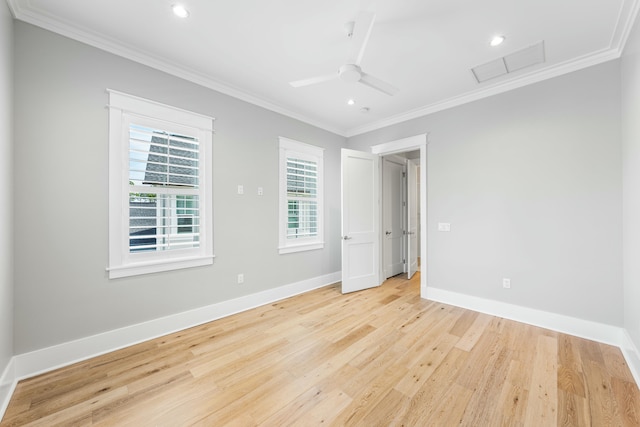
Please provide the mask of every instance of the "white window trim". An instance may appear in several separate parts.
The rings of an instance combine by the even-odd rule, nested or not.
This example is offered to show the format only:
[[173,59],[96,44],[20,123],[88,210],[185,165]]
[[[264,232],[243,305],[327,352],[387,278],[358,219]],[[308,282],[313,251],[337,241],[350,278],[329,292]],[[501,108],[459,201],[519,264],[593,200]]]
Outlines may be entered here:
[[[108,275],[110,279],[213,264],[213,193],[212,168],[213,118],[108,89],[109,99],[109,252]],[[192,250],[175,253],[168,251],[152,258],[144,257],[130,257],[129,250],[128,221],[129,216],[128,195],[128,128],[125,124],[128,115],[134,115],[144,120],[166,121],[172,128],[190,128],[198,131],[201,149],[200,202],[200,247]]]
[[[283,137],[279,137],[279,247],[278,245],[279,254],[284,254],[321,249],[324,247],[324,169],[323,165],[324,149],[322,148]],[[318,234],[316,238],[302,239],[294,241],[287,239],[288,202],[287,193],[287,160],[288,154],[294,154],[300,158],[310,160],[317,162],[318,172],[317,200],[318,226]]]

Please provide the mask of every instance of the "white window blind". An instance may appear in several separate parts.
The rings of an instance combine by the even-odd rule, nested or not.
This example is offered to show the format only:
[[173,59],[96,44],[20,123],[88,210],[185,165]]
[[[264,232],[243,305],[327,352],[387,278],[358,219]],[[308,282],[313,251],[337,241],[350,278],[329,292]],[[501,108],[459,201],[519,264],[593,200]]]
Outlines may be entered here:
[[199,219],[200,215],[198,190],[199,168],[199,142],[197,136],[173,134],[165,130],[151,128],[131,123],[129,129],[129,252],[162,251],[199,247],[200,235]]
[[213,118],[114,91],[108,91],[110,111],[109,120],[109,267],[109,278],[115,278],[205,265],[213,263],[212,176],[212,148]]
[[318,185],[318,173],[317,162],[290,157],[287,157],[287,201],[288,207],[287,230],[287,239],[295,239],[313,237],[318,235],[317,189]]
[[323,248],[323,149],[318,147],[281,137],[280,142],[280,227],[279,250],[280,254]]

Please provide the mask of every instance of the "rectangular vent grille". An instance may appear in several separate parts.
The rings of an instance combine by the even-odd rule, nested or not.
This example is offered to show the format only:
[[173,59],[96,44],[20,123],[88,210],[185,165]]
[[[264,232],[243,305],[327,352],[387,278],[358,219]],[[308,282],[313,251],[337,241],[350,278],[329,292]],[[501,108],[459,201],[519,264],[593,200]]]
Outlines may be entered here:
[[529,67],[545,62],[544,42],[542,41],[533,45],[487,63],[472,68],[473,75],[479,83]]

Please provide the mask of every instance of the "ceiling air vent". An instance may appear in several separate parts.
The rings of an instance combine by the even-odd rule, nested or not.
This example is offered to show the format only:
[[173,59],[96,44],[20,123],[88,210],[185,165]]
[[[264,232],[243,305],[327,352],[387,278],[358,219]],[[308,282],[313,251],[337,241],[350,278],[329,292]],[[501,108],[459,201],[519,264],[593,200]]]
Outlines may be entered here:
[[544,42],[542,41],[533,45],[487,63],[472,68],[472,71],[478,83],[510,73],[528,67],[545,62]]

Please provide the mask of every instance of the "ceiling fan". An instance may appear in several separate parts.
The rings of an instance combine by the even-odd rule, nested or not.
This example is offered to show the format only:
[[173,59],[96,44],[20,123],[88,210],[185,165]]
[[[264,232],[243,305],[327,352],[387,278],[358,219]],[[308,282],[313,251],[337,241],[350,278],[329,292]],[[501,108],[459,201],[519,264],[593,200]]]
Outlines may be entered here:
[[353,83],[358,82],[391,96],[397,93],[399,89],[390,84],[362,71],[360,64],[374,24],[375,14],[368,12],[361,12],[355,22],[351,22],[345,25],[348,35],[352,40],[352,45],[350,53],[346,63],[340,67],[336,73],[314,77],[302,80],[293,81],[289,84],[296,88],[320,83],[336,79],[340,79],[346,82]]

